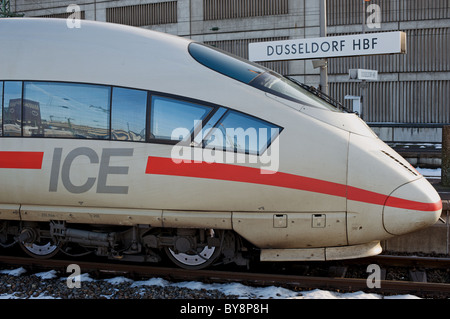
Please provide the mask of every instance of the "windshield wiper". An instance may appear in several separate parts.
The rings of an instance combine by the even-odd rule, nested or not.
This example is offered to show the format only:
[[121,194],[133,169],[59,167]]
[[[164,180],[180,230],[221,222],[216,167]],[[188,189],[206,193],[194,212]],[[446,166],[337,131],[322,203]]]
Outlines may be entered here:
[[342,103],[328,95],[319,90],[312,86],[307,85],[289,76],[284,76],[288,79],[307,91],[315,95],[334,107],[339,110],[349,113],[354,113],[345,107]]

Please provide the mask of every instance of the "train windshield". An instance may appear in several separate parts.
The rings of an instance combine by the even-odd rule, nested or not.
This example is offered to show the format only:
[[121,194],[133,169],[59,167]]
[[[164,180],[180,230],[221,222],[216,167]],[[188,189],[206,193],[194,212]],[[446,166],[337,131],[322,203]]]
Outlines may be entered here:
[[189,52],[194,59],[201,64],[215,71],[247,84],[264,91],[289,100],[313,107],[335,111],[341,111],[325,100],[307,90],[304,86],[288,79],[262,66],[243,59],[216,48],[213,48],[206,45],[194,42],[189,45]]

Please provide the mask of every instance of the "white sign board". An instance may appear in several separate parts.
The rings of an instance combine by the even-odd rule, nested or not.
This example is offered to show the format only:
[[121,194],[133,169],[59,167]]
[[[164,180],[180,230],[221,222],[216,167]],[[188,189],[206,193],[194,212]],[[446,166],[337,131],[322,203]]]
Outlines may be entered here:
[[360,80],[373,81],[377,81],[378,79],[378,72],[377,70],[357,69],[350,69],[349,72],[349,76],[350,80]]
[[276,61],[285,60],[314,59],[368,55],[395,54],[406,53],[406,33],[402,32],[387,32],[383,33],[372,33],[342,36],[314,38],[252,43],[249,44],[249,61]]

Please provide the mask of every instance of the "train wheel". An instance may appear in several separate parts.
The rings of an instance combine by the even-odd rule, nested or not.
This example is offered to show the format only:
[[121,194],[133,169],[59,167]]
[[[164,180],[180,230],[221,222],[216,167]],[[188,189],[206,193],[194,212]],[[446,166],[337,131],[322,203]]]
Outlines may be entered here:
[[[175,246],[177,248],[176,250],[170,247],[165,247],[165,251],[170,260],[178,266],[182,268],[191,270],[198,269],[203,269],[211,265],[219,256],[221,252],[221,248],[213,246],[205,246],[197,248],[193,248],[195,247],[189,239],[189,236],[185,237],[182,236],[177,239]],[[212,229],[208,231],[210,237],[214,237],[218,240],[217,234]]]
[[37,230],[32,228],[27,228],[22,231],[24,232],[28,232],[27,237],[29,238],[25,241],[20,241],[19,244],[23,251],[34,258],[43,259],[51,258],[58,253],[62,245],[63,244],[59,242],[55,242],[52,238],[48,238],[36,236]]
[[180,253],[176,253],[170,248],[166,248],[166,253],[171,260],[173,262],[180,267],[186,269],[202,269],[207,267],[211,265],[217,258],[220,253],[220,249],[216,247],[204,247],[201,251],[197,252]]
[[20,243],[20,245],[25,252],[29,255],[35,258],[44,259],[50,258],[57,254],[59,252],[60,246],[61,245],[50,243],[52,242],[49,242],[41,244],[31,243],[33,244],[27,243]]

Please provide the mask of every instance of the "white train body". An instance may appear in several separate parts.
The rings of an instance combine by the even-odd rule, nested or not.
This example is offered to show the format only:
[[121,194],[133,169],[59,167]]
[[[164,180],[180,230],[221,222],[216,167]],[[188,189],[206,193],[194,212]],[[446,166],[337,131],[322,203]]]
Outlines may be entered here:
[[[135,227],[146,225],[150,230],[205,229],[224,230],[238,235],[259,249],[261,260],[327,260],[369,256],[380,252],[380,240],[414,231],[434,224],[441,214],[441,199],[432,186],[403,159],[385,144],[354,114],[328,108],[304,92],[306,103],[300,103],[269,90],[245,83],[239,74],[235,76],[208,60],[209,49],[189,40],[141,29],[111,24],[82,21],[81,28],[68,28],[65,20],[29,19],[0,19],[0,54],[5,62],[0,65],[0,90],[3,94],[3,119],[0,140],[0,218],[4,221],[41,224],[56,220],[71,225],[117,225]],[[209,132],[198,128],[201,119],[217,127],[235,121],[235,133],[241,123],[259,123],[261,127],[243,132],[249,136],[238,142],[239,136],[231,142],[235,149],[203,147],[201,135]],[[142,132],[128,128],[138,113],[117,108],[128,103],[119,101],[120,95],[129,89],[146,104],[137,122],[144,123]],[[201,113],[191,127],[180,127],[168,140],[167,129],[158,118],[173,115],[177,124],[190,119]],[[12,118],[14,86],[21,87],[22,117]],[[114,128],[129,120],[124,139]],[[40,111],[38,123],[28,116]],[[177,113],[184,105],[190,112]],[[185,137],[184,143],[176,140],[180,135]],[[78,90],[87,90],[82,99]],[[230,58],[223,54],[225,66]],[[230,136],[224,136],[223,141],[228,144]],[[214,140],[222,146],[220,136]],[[96,113],[102,118],[95,123]],[[262,74],[255,65],[256,75]],[[268,140],[270,145],[260,148]]]

